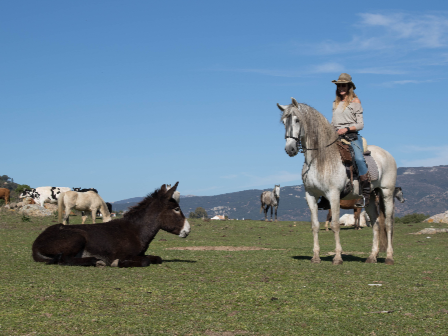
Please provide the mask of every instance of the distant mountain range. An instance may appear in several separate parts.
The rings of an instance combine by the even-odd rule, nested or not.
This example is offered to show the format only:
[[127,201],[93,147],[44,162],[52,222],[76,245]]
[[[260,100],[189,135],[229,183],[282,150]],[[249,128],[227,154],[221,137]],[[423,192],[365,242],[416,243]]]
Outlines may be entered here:
[[[406,203],[395,202],[395,216],[400,217],[410,213],[423,213],[431,216],[448,210],[448,166],[398,168],[397,185],[402,187]],[[233,219],[251,219],[256,220],[264,218],[264,214],[260,212],[260,195],[263,191],[272,189],[254,189],[213,196],[197,196],[189,195],[182,197],[180,204],[182,210],[186,216],[198,207],[203,207],[210,217],[217,215],[225,215]],[[281,187],[280,200],[278,211],[278,220],[284,220],[310,221],[310,212],[307,204],[303,185]],[[125,210],[141,201],[144,197],[135,197],[113,203],[114,211]],[[319,219],[324,220],[326,216],[326,211],[319,211]],[[341,211],[344,213],[352,211]]]

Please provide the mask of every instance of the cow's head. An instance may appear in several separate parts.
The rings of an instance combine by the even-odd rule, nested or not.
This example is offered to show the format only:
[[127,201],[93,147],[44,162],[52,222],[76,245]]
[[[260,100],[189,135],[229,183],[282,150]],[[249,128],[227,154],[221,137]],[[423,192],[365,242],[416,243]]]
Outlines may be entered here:
[[31,197],[31,196],[35,190],[36,189],[24,189],[20,195],[19,194],[19,198],[30,197]]

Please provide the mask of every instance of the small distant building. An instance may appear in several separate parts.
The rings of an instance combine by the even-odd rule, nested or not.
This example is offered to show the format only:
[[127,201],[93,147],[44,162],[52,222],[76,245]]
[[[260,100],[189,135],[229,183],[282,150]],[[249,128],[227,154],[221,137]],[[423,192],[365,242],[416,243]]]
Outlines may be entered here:
[[211,220],[225,220],[225,216],[217,215],[213,217],[212,216]]

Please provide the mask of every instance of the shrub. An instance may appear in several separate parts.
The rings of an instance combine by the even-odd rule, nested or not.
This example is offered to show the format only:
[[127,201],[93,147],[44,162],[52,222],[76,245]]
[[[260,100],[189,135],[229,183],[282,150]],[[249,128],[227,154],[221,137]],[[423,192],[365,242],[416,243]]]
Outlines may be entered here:
[[401,217],[395,217],[395,223],[400,223],[404,224],[413,223],[420,223],[424,221],[426,219],[430,217],[430,216],[424,214],[418,213],[414,213],[412,214],[408,214],[400,218]]

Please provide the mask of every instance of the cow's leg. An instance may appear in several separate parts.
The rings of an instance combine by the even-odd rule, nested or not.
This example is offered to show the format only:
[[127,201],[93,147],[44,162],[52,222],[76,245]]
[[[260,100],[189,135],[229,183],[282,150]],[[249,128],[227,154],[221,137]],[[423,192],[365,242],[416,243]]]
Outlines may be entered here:
[[332,216],[331,209],[329,209],[326,220],[325,225],[325,230],[328,231],[329,231],[329,230],[328,226],[332,219]]
[[124,260],[119,260],[119,261],[112,264],[113,266],[117,266],[121,268],[134,267],[146,267],[150,265],[151,264],[160,264],[162,263],[162,259],[158,256],[146,255],[148,256],[138,256],[128,257]]

